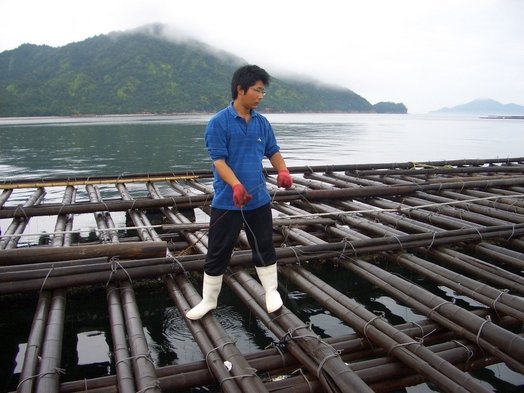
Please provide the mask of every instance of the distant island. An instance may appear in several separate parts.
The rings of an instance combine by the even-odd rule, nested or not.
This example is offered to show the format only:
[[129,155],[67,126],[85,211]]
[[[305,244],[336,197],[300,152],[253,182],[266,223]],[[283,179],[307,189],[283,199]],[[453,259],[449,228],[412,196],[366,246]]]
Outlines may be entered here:
[[434,114],[464,114],[477,115],[489,118],[524,118],[524,106],[519,105],[512,103],[506,105],[492,99],[477,99],[469,103],[449,108],[446,107],[439,110],[428,112]]
[[[248,62],[242,59],[201,42],[187,37],[167,37],[164,31],[166,26],[159,24],[153,24],[129,31],[111,33],[97,36],[56,48],[45,45],[24,44],[13,50],[0,52],[0,117],[47,116],[68,116],[142,114],[204,113],[215,112],[228,105],[231,99],[229,83],[234,70]],[[373,104],[349,89],[300,78],[278,78],[273,76],[267,95],[259,107],[260,112],[276,112],[301,113],[305,112],[344,113],[408,113],[405,104],[386,101]]]

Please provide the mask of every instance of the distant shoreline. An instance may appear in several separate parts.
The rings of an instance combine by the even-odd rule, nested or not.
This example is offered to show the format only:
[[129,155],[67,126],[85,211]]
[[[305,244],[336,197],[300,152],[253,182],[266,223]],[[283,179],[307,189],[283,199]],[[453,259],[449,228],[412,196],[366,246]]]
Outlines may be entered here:
[[480,116],[481,119],[511,119],[524,120],[524,116],[514,115],[504,116],[506,115],[490,115],[488,116]]

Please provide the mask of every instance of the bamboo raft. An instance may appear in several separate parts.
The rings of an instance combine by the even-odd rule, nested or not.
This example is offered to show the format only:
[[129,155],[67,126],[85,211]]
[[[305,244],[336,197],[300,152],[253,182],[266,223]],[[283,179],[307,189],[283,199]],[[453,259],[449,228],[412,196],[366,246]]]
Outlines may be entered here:
[[[32,292],[38,298],[16,391],[21,392],[182,392],[205,386],[226,392],[387,392],[428,382],[445,392],[487,392],[492,390],[468,372],[499,363],[524,376],[524,158],[438,161],[437,162],[339,165],[289,168],[295,182],[292,190],[277,189],[275,171],[265,169],[272,203],[280,282],[287,280],[358,333],[337,337],[322,338],[312,332],[309,320],[301,320],[284,299],[284,308],[269,316],[264,308],[264,291],[250,268],[251,256],[246,235],[242,232],[224,280],[245,307],[278,338],[273,347],[251,353],[241,353],[234,340],[211,313],[198,322],[184,319],[185,312],[200,301],[200,278],[206,252],[209,205],[213,196],[211,171],[177,172],[68,179],[47,179],[0,182],[0,219],[11,220],[0,239],[0,294],[2,298]],[[112,374],[102,378],[62,382],[61,353],[68,292],[73,288],[102,284],[106,292],[112,347]],[[159,278],[206,360],[176,366],[154,367],[146,340],[134,288],[138,281]],[[394,325],[318,277],[311,268],[318,265],[349,272],[386,292],[397,301],[427,318]],[[399,266],[480,305],[473,311],[450,299],[436,295],[409,279],[389,271],[388,266]],[[56,223],[48,245],[24,246],[22,242],[29,221],[50,216]],[[97,226],[99,241],[79,244],[73,240],[73,221],[80,215],[91,215]],[[126,212],[138,237],[126,240],[119,237],[111,214]],[[62,202],[46,201],[46,188],[62,189]],[[116,197],[102,198],[100,186],[115,186]],[[21,190],[26,197],[24,203],[10,201]],[[150,214],[161,215],[162,224],[151,224]]]

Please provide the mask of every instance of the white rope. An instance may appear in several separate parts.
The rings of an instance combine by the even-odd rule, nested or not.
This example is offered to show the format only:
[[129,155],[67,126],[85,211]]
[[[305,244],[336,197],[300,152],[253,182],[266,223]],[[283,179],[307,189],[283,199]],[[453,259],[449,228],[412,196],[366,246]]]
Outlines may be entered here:
[[280,216],[287,218],[300,218],[320,216],[333,216],[331,215],[341,216],[354,214],[369,213],[392,212],[401,212],[432,207],[437,207],[447,205],[461,204],[491,199],[510,198],[524,197],[524,194],[513,194],[515,195],[494,196],[470,199],[466,200],[437,203],[415,206],[411,206],[403,208],[401,207],[384,209],[382,208],[359,210],[349,211],[341,211],[321,213],[312,213],[296,215],[287,215],[283,214]]
[[[347,211],[340,211],[321,213],[314,213],[291,215],[282,214],[278,216],[281,218],[302,218],[324,216],[341,216],[368,213],[395,212],[403,212],[420,209],[450,205],[462,204],[485,200],[505,198],[520,198],[524,197],[524,194],[512,194],[514,195],[494,196],[475,198],[466,200],[437,203],[428,204],[416,206],[402,207],[384,209],[382,208]],[[50,235],[66,234],[75,233],[104,232],[124,230],[158,228],[162,228],[162,225],[143,225],[145,226],[123,227],[100,229],[87,229],[67,231],[44,232],[28,234],[12,234],[0,235],[0,239],[5,238]]]

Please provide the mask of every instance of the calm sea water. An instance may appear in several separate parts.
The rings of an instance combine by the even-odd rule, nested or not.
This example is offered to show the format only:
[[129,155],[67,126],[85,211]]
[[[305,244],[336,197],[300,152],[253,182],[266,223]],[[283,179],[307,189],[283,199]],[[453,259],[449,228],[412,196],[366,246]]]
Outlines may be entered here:
[[[203,133],[210,115],[170,116],[13,119],[0,119],[0,173],[2,178],[103,175],[115,175],[125,173],[142,173],[192,169],[210,169],[210,162],[204,144]],[[520,157],[524,155],[524,120],[489,120],[476,117],[461,117],[418,115],[326,114],[271,114],[267,116],[272,123],[284,156],[289,166],[364,163],[448,160],[456,159]]]
[[[211,163],[204,145],[203,134],[210,115],[181,115],[177,116],[135,116],[70,118],[0,119],[0,180],[25,178],[66,177],[160,172],[211,168]],[[289,166],[448,160],[483,158],[524,157],[524,120],[489,120],[472,117],[417,115],[325,114],[269,114],[268,118],[272,123],[283,154]],[[104,291],[90,299],[68,300],[68,318],[64,358],[68,373],[62,378],[73,380],[102,376],[111,373],[109,334]],[[197,346],[165,291],[136,294],[156,367],[186,363],[202,359]],[[12,390],[16,387],[35,304],[30,302],[25,305],[4,305],[0,310],[0,390]],[[266,347],[274,338],[271,333],[257,322],[244,308],[235,307],[236,298],[225,285],[216,315],[243,352],[250,352]],[[345,293],[372,309],[385,310],[391,323],[424,319],[411,310],[400,306],[387,295],[343,272],[334,275],[316,271],[322,278],[338,288],[346,286]],[[326,311],[291,285],[286,290],[287,305],[302,319],[324,328],[316,334],[328,337],[351,333],[352,329]],[[499,391],[513,391],[501,388],[507,381],[512,386],[522,384],[522,377],[500,364],[485,371],[492,387],[500,381]],[[53,230],[54,222],[32,221],[29,234]],[[407,390],[411,392],[431,392],[429,387],[423,385]],[[447,291],[429,282],[424,283],[437,293]],[[9,225],[10,220],[0,220],[1,228]],[[53,200],[53,190],[49,190],[46,199]],[[95,224],[79,222],[75,219],[75,226]],[[78,365],[68,369],[68,362]]]

